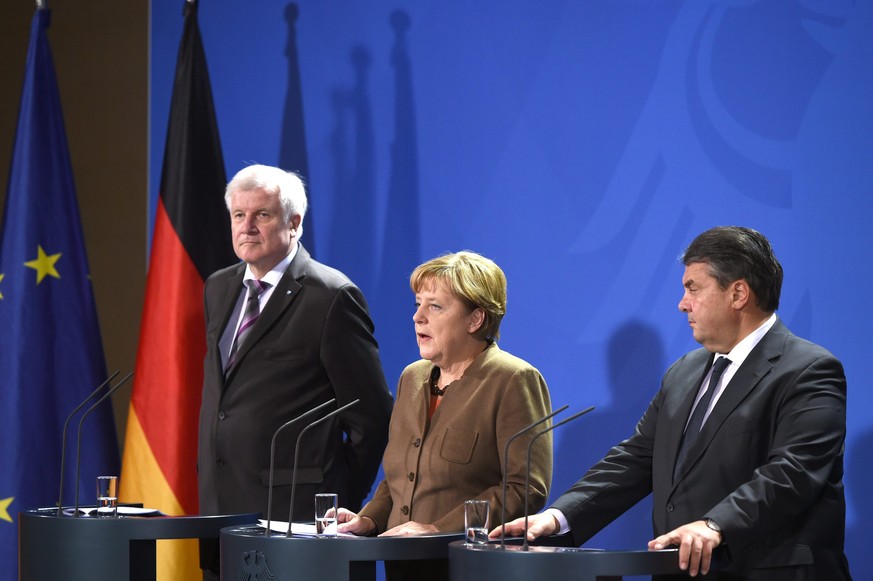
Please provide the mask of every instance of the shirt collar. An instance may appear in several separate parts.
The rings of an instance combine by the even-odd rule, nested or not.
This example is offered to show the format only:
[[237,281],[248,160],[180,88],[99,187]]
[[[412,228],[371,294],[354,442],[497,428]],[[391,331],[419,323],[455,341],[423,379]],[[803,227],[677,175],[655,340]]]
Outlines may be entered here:
[[[274,289],[279,282],[298,251],[299,244],[294,244],[293,248],[289,254],[260,279],[264,282],[269,283]],[[247,263],[244,275],[243,282],[256,278],[251,270],[251,268]]]
[[[733,368],[738,368],[766,334],[772,327],[778,318],[774,312],[769,318],[756,329],[739,342],[729,353],[725,355],[731,361]],[[716,354],[717,357],[722,354]]]

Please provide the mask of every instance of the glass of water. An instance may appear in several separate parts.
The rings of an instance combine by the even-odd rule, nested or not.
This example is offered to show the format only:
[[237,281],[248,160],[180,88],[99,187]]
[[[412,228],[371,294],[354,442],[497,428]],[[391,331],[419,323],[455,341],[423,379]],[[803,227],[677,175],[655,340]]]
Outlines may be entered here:
[[104,517],[113,518],[117,516],[118,476],[97,476],[97,508],[95,512],[95,517]]
[[467,500],[464,505],[465,511],[465,522],[466,544],[473,545],[486,544],[488,539],[489,514],[490,510],[489,502],[486,500]]
[[333,493],[320,493],[315,495],[315,517],[316,533],[320,536],[333,537],[337,536],[337,515],[338,503],[337,494]]

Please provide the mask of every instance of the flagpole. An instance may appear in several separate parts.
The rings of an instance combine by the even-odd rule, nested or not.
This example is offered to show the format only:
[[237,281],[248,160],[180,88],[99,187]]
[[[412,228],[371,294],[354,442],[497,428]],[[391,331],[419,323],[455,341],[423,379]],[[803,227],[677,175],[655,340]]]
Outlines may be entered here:
[[[222,196],[227,183],[206,59],[197,18],[198,1],[180,0],[184,20],[172,90],[158,199],[156,204],[150,257],[136,361],[136,378],[131,395],[121,481],[128,483],[122,486],[120,500],[142,502],[167,514],[198,514],[197,461],[197,429],[203,380],[203,362],[207,349],[203,301],[204,280],[214,272],[238,262],[228,235],[231,220]],[[159,579],[202,579],[197,545],[173,543],[159,552],[157,570]],[[217,568],[219,548],[217,542],[207,550],[214,555]]]

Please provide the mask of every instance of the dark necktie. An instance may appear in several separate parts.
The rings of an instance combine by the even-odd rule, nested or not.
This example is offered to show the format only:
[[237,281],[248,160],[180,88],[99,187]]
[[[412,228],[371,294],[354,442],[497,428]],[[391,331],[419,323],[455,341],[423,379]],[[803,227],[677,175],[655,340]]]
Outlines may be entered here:
[[260,311],[259,296],[271,286],[269,283],[253,279],[250,279],[243,282],[248,289],[247,299],[245,304],[243,317],[236,334],[225,368],[226,371],[231,368],[235,360],[235,357],[240,347],[259,317]]
[[686,459],[689,450],[696,439],[703,424],[705,415],[722,374],[731,362],[727,357],[719,357],[713,364],[709,383],[706,390],[701,397],[694,409],[683,436],[674,469],[674,480],[675,480]]

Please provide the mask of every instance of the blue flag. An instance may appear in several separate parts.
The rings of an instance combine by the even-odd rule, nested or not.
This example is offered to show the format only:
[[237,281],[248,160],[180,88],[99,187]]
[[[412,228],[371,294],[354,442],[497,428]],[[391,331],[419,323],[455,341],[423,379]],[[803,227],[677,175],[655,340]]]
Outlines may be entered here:
[[[82,232],[54,66],[48,39],[49,11],[41,8],[33,17],[18,124],[15,138],[6,205],[0,230],[0,451],[0,579],[18,579],[18,512],[34,508],[54,506],[58,500],[63,421],[107,376]],[[99,474],[118,474],[118,449],[110,401],[105,401],[86,418],[82,433],[79,495],[81,504],[95,504],[95,477]],[[63,492],[64,504],[74,504],[77,421],[73,421],[68,439]]]

